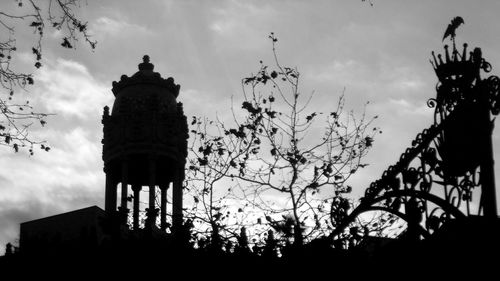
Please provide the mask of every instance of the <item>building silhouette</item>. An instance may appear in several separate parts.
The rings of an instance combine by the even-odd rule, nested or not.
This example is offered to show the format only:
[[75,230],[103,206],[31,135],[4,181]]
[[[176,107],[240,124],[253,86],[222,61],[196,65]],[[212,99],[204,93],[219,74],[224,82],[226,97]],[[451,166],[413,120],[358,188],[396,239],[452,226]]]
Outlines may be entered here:
[[21,223],[20,228],[20,251],[29,254],[43,254],[53,252],[71,252],[94,251],[102,244],[105,235],[100,223],[105,217],[105,212],[100,208],[96,206],[89,207],[60,214],[30,221]]
[[[112,109],[105,105],[102,120],[104,136],[102,140],[103,150],[104,171],[106,175],[105,190],[105,211],[95,206],[22,223],[20,237],[20,251],[27,253],[67,250],[93,249],[99,247],[104,241],[124,235],[128,232],[153,231],[165,234],[168,228],[167,217],[167,190],[172,188],[172,208],[171,212],[172,222],[170,232],[174,234],[181,228],[183,219],[182,208],[182,192],[187,151],[188,128],[182,105],[177,99],[180,88],[171,77],[165,79],[158,73],[153,71],[154,67],[146,54],[138,67],[139,71],[130,77],[122,75],[119,82],[112,82],[112,89],[115,99]],[[146,221],[142,229],[140,221],[140,192],[144,189],[149,192],[148,205],[146,209]],[[132,226],[129,227],[129,207],[132,208],[131,216]],[[156,195],[158,190],[160,194],[158,201]],[[132,200],[132,206],[127,205]],[[159,214],[159,223],[156,222]]]

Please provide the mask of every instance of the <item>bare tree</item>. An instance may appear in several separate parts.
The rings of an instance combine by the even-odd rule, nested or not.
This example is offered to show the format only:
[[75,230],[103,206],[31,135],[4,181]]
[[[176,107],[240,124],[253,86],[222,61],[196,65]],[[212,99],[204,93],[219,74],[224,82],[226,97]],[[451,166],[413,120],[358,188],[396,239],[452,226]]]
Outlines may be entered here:
[[[216,122],[194,116],[191,123],[192,127],[189,148],[189,165],[186,175],[186,184],[192,197],[192,208],[187,211],[187,217],[196,224],[195,234],[202,240],[209,240],[210,246],[219,250],[228,245],[242,240],[242,232],[250,221],[248,212],[244,212],[245,207],[231,199],[232,188],[228,176],[232,164],[240,155],[228,151],[226,147],[234,147],[234,145],[244,146],[242,142],[229,144],[230,139],[225,137],[223,133],[224,129],[220,126],[222,122]],[[240,147],[239,152],[245,151],[246,147]]]
[[52,0],[48,1],[22,0],[13,1],[16,7],[12,13],[0,11],[0,28],[2,32],[0,36],[0,82],[3,93],[0,97],[0,144],[13,147],[16,152],[22,147],[28,148],[30,153],[33,154],[33,146],[38,143],[42,149],[48,152],[49,148],[45,143],[29,135],[29,128],[35,122],[39,122],[42,126],[46,124],[47,113],[36,112],[29,102],[14,102],[14,96],[19,90],[25,91],[27,87],[34,84],[33,74],[29,73],[16,71],[15,66],[16,62],[14,54],[18,49],[16,38],[16,28],[25,25],[33,28],[33,45],[21,47],[31,48],[34,58],[34,68],[42,68],[42,49],[44,33],[48,27],[58,30],[62,33],[61,46],[70,50],[81,37],[94,50],[97,41],[92,41],[87,28],[87,23],[78,18],[77,12],[81,4],[79,0]]
[[[284,66],[279,61],[276,50],[277,38],[271,33],[272,48],[274,56],[273,70],[262,62],[258,73],[242,80],[244,100],[242,104],[243,113],[233,110],[235,126],[229,127],[221,120],[207,122],[212,125],[211,134],[207,134],[206,126],[202,132],[199,128],[191,132],[203,138],[192,159],[190,169],[213,175],[218,181],[232,188],[231,196],[235,200],[242,200],[249,209],[256,209],[263,213],[268,225],[285,238],[299,245],[308,240],[324,235],[335,227],[335,219],[331,219],[331,212],[338,203],[347,201],[342,195],[350,192],[352,188],[345,183],[359,169],[367,166],[361,161],[372,145],[374,136],[379,132],[377,128],[370,127],[374,118],[367,119],[363,112],[359,118],[352,112],[344,112],[345,99],[343,93],[339,98],[333,111],[326,113],[309,111],[312,94],[303,101],[299,85],[300,75],[297,69]],[[323,119],[323,129],[316,125],[318,119]],[[264,223],[259,217],[257,224]],[[193,125],[199,122],[193,119]],[[208,185],[213,187],[215,181]]]

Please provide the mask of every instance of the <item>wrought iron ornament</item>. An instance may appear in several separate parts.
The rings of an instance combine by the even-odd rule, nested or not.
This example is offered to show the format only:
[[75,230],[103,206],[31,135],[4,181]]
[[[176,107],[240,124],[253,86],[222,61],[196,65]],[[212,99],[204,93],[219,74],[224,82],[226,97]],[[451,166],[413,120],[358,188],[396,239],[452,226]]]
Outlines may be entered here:
[[[476,215],[497,218],[491,137],[494,123],[490,115],[497,115],[500,111],[500,79],[496,76],[491,76],[486,79],[481,79],[480,72],[491,72],[491,66],[482,56],[481,48],[476,48],[467,54],[467,43],[460,54],[453,43],[451,54],[448,46],[444,45],[444,59],[441,54],[435,55],[433,51],[431,63],[439,80],[436,87],[437,96],[427,102],[428,106],[434,109],[434,124],[420,133],[401,156],[398,162],[387,169],[380,179],[370,184],[358,206],[347,215],[332,234],[332,237],[345,234],[345,229],[355,226],[355,219],[363,213],[370,211],[386,212],[405,221],[407,226],[403,234],[418,239],[427,238],[449,220]],[[332,204],[332,213],[338,214],[337,206]]]

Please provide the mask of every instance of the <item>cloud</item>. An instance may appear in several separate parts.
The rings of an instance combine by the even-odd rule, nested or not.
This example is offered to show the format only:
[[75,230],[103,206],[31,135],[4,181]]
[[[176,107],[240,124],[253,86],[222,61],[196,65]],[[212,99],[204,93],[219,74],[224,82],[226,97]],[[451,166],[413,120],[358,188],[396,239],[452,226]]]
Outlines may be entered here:
[[98,41],[109,40],[110,37],[127,37],[131,35],[144,35],[149,36],[154,34],[153,30],[147,28],[143,26],[136,24],[130,23],[123,19],[115,19],[104,16],[98,18],[91,24],[90,29],[95,36]]
[[98,116],[102,106],[110,101],[109,88],[104,86],[92,76],[84,65],[75,61],[58,58],[55,62],[45,61],[44,66],[35,75],[36,86],[32,91],[34,98],[34,104],[41,106],[49,112],[66,117],[75,117],[79,119],[85,120],[92,116]]
[[[215,120],[218,119],[229,124],[233,119],[233,113],[231,110],[231,97],[217,97],[217,93],[195,89],[188,89],[184,90],[181,90],[181,97],[180,101],[184,104],[184,108],[185,114],[190,121],[192,116],[205,117],[211,120]],[[236,96],[234,103],[235,111],[237,115],[242,112],[240,102],[240,96]]]
[[8,150],[2,150],[0,160],[2,182],[11,183],[0,186],[0,243],[11,241],[17,237],[19,224],[24,221],[35,219],[59,213],[94,205],[102,205],[104,185],[104,175],[100,158],[100,145],[97,138],[93,136],[91,132],[80,128],[66,131],[48,129],[43,136],[53,145],[50,153],[38,152],[29,159],[21,152],[16,154]]
[[19,223],[29,220],[93,205],[101,205],[103,200],[104,175],[102,171],[101,148],[102,129],[99,121],[103,104],[110,104],[109,90],[91,75],[85,65],[75,61],[58,59],[53,62],[49,61],[45,62],[44,67],[37,72],[35,77],[36,85],[31,89],[32,103],[36,110],[58,114],[50,119],[46,128],[33,128],[32,133],[38,139],[46,140],[51,148],[50,152],[41,151],[35,148],[35,155],[30,157],[25,151],[15,153],[10,149],[0,150],[0,184],[0,203],[0,219],[4,225],[0,225],[0,244],[13,241],[18,234]]
[[429,108],[422,100],[415,101],[411,98],[398,97],[396,98],[388,98],[386,94],[385,99],[371,103],[367,108],[367,116],[371,116],[378,115],[379,117],[373,124],[381,129],[382,134],[376,135],[373,146],[363,162],[369,164],[369,166],[360,170],[350,179],[350,183],[353,187],[353,197],[356,198],[362,195],[371,182],[377,180],[382,174],[385,169],[397,162],[401,154],[409,147],[417,134],[431,125],[433,121],[433,109]]
[[[8,182],[15,182],[15,185],[3,185],[0,189],[0,199],[20,200],[25,196],[35,194],[40,199],[48,202],[53,199],[51,194],[56,189],[60,189],[61,184],[67,188],[76,188],[83,187],[93,192],[99,192],[104,179],[101,167],[99,137],[92,136],[90,132],[80,128],[76,128],[67,132],[59,130],[48,130],[41,136],[50,142],[52,149],[48,153],[39,151],[28,160],[23,152],[15,154],[8,149],[1,152],[0,164],[3,168],[1,175]],[[65,190],[71,193],[70,189]]]
[[387,105],[393,109],[389,109],[395,115],[400,116],[404,116],[408,117],[412,116],[416,118],[423,118],[427,117],[432,116],[432,110],[426,104],[420,105],[416,105],[407,100],[403,99],[394,99],[390,98]]
[[[398,94],[403,94],[407,97],[423,92],[432,90],[433,81],[424,81],[419,72],[407,66],[403,66],[404,62],[400,62],[396,63],[387,63],[383,65],[381,73],[381,80],[386,86],[391,91]],[[422,97],[417,97],[418,100],[422,101]]]
[[270,21],[275,18],[276,12],[272,6],[263,4],[259,5],[245,1],[226,1],[225,4],[213,9],[213,20],[209,23],[209,27],[215,38],[215,44],[217,48],[230,49],[256,49],[261,47],[268,42],[263,40],[268,33],[271,25]]
[[339,89],[346,88],[348,99],[349,100],[351,95],[364,95],[367,93],[373,92],[374,87],[381,72],[375,71],[374,66],[358,60],[346,58],[347,59],[333,59],[328,63],[314,67],[310,66],[301,71],[304,79],[303,84],[307,88],[313,88],[317,90],[320,95],[325,93],[327,89],[335,88]]

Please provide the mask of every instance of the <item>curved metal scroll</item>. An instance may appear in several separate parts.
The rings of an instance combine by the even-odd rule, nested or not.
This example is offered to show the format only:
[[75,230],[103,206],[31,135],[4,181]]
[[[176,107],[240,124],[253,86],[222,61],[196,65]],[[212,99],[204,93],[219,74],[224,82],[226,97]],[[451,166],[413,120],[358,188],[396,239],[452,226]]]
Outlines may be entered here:
[[359,205],[354,209],[338,224],[330,237],[335,237],[345,232],[344,230],[356,224],[356,218],[369,211],[385,212],[404,220],[407,224],[406,233],[413,231],[416,239],[427,238],[449,220],[463,219],[471,215],[484,215],[492,212],[496,217],[496,202],[494,196],[493,158],[491,144],[491,137],[493,126],[491,114],[496,115],[500,112],[500,79],[495,75],[481,81],[480,70],[487,72],[491,71],[491,65],[482,58],[480,49],[476,48],[467,59],[466,45],[461,56],[455,48],[450,56],[446,45],[445,62],[440,54],[431,61],[439,79],[436,98],[428,100],[428,106],[435,108],[434,124],[417,135],[411,146],[401,156],[398,162],[387,169],[379,180],[371,183]]

